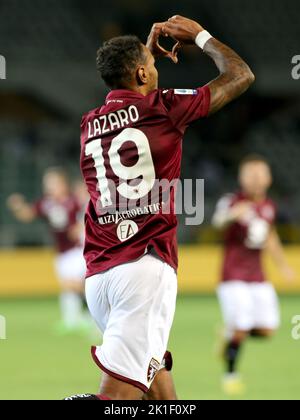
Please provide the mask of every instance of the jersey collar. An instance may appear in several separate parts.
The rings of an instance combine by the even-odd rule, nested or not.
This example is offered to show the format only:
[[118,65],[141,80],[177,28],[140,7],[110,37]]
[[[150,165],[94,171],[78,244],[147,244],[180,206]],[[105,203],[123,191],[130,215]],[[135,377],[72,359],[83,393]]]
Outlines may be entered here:
[[117,90],[113,90],[107,95],[106,100],[106,104],[110,101],[121,99],[143,99],[144,97],[145,96],[135,91],[124,89],[121,89]]

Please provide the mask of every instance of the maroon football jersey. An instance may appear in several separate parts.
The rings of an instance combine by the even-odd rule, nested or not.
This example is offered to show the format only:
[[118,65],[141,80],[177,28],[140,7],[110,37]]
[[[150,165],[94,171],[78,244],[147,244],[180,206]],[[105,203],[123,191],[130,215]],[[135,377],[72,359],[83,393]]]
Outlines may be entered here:
[[[177,219],[175,213],[175,185],[180,176],[182,153],[182,141],[184,133],[190,123],[208,115],[210,103],[210,91],[208,86],[194,90],[155,90],[147,96],[128,90],[115,90],[108,95],[105,105],[84,115],[81,126],[81,168],[91,198],[86,217],[86,238],[85,253],[88,269],[88,277],[107,270],[115,266],[138,259],[146,253],[153,251],[176,270],[178,265],[176,229]],[[157,188],[157,184],[163,180],[169,183],[174,182],[174,188]]]
[[72,249],[80,245],[79,243],[70,239],[69,234],[70,229],[78,223],[78,215],[81,209],[77,201],[74,197],[71,196],[63,202],[57,202],[47,196],[38,201],[34,206],[36,214],[47,222],[54,240],[55,246],[59,253],[63,253]]
[[[249,213],[242,222],[232,224],[227,229],[225,233],[225,253],[222,280],[227,281],[264,282],[266,280],[263,268],[262,259],[262,255],[269,233],[276,218],[276,208],[274,203],[269,198],[259,203],[254,203]],[[240,193],[234,195],[230,195],[222,199],[219,204],[220,207],[232,207],[236,204],[245,201],[249,201],[244,194]]]

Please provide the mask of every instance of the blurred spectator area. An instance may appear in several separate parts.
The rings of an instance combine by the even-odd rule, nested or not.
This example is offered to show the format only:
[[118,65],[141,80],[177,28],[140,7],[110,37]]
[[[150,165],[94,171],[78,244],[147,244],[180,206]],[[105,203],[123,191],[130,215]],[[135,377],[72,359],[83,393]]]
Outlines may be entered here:
[[[95,53],[102,41],[116,35],[135,33],[145,40],[153,22],[164,20],[177,12],[197,19],[216,36],[233,47],[250,63],[257,77],[256,86],[240,100],[212,118],[195,124],[186,135],[184,147],[183,178],[204,178],[206,182],[206,224],[199,229],[186,229],[181,222],[179,230],[181,241],[215,241],[216,237],[208,226],[216,200],[224,193],[236,189],[236,170],[239,160],[246,154],[255,152],[265,155],[272,164],[275,181],[272,194],[278,203],[282,236],[288,241],[299,241],[300,209],[299,179],[300,172],[300,83],[291,79],[291,58],[299,53],[300,26],[299,21],[300,5],[298,0],[270,0],[245,2],[213,0],[174,2],[125,0],[110,2],[91,0],[28,0],[21,5],[18,0],[0,1],[0,54],[6,56],[8,80],[0,82],[0,246],[48,244],[49,239],[44,226],[38,223],[34,227],[17,224],[8,213],[5,206],[7,195],[18,190],[34,201],[40,194],[42,173],[48,165],[65,165],[75,177],[79,176],[78,164],[79,154],[79,127],[81,114],[101,104],[107,92],[95,69]],[[195,48],[188,48],[181,54],[181,63],[176,67],[167,61],[158,62],[162,87],[195,87],[203,84],[218,75],[212,63]]]

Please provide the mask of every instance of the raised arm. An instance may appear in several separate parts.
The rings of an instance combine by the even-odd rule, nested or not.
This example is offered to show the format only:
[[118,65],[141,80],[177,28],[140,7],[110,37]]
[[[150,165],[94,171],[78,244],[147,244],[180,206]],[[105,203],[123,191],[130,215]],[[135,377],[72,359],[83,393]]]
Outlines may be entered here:
[[23,196],[18,194],[14,194],[8,198],[7,203],[8,208],[9,208],[17,220],[24,223],[28,223],[33,222],[36,218],[36,213],[33,207],[33,206],[26,202],[26,201]]
[[[210,38],[203,46],[203,52],[213,59],[220,73],[219,77],[208,84],[211,94],[210,115],[221,109],[230,102],[237,98],[241,95],[254,83],[255,79],[254,75],[249,67],[241,57],[231,49],[214,38]],[[199,34],[204,32],[204,28],[195,21],[179,16],[174,16],[162,26],[162,31],[165,35],[170,36],[182,44],[194,44],[199,37]]]
[[231,207],[231,196],[227,196],[222,198],[217,205],[215,212],[212,219],[212,224],[216,229],[221,230],[225,229],[233,223],[237,223],[242,221],[251,208],[251,203],[245,202],[238,203]]
[[213,59],[217,67],[220,72],[220,76],[216,79],[208,84],[211,92],[211,100],[210,115],[221,109],[226,105],[243,94],[254,83],[255,79],[254,75],[247,64],[232,49],[223,44],[219,41],[213,38],[206,43],[204,48],[204,52]]

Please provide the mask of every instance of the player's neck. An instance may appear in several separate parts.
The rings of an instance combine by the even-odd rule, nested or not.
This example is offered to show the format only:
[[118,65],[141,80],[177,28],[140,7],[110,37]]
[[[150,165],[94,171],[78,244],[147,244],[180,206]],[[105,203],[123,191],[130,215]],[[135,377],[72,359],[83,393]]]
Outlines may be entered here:
[[259,203],[265,201],[267,198],[267,194],[249,194],[245,193],[246,197],[251,201],[257,203]]
[[58,203],[62,203],[68,200],[70,196],[69,194],[63,194],[58,196],[53,197],[54,201],[56,201]]
[[144,96],[146,96],[152,91],[149,91],[149,87],[146,85],[139,86],[135,85],[133,86],[129,86],[127,89],[140,94]]

